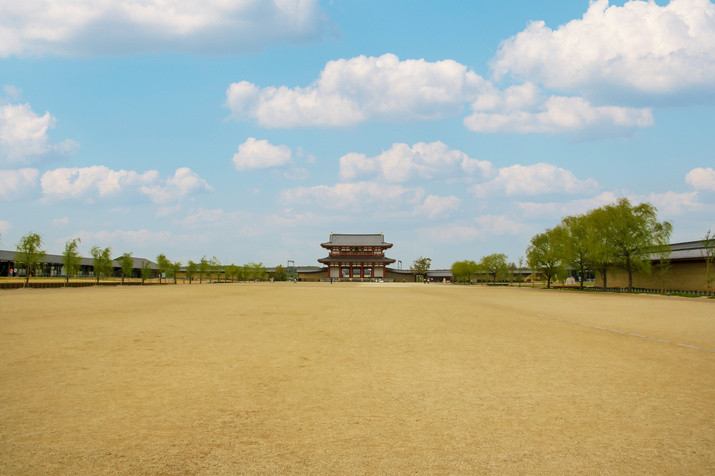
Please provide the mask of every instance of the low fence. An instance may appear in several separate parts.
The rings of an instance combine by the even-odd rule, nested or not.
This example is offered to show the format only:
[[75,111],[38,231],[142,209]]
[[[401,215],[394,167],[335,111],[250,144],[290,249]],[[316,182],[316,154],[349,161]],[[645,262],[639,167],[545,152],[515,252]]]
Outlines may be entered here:
[[143,283],[139,282],[128,281],[123,284],[119,281],[101,281],[98,283],[93,281],[75,282],[70,281],[69,283],[56,281],[51,282],[31,281],[29,283],[14,281],[16,282],[0,282],[0,289],[40,288],[60,288],[69,287],[76,288],[80,287],[103,286],[134,286],[168,284],[170,283],[147,282]]
[[[609,287],[605,289],[601,287],[584,287],[582,291],[597,292],[632,293],[658,294],[667,295],[683,295],[706,296],[712,294],[704,290],[678,290],[668,289],[664,290],[648,288],[632,288],[630,291],[628,288],[618,287]],[[582,289],[571,287],[559,287],[559,289],[571,289],[580,290]]]

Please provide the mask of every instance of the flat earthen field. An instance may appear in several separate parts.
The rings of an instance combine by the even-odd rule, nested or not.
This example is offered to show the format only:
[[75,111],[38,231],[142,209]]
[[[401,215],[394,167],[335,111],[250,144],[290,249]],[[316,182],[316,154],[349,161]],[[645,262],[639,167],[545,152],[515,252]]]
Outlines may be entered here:
[[261,283],[0,291],[0,474],[190,473],[195,474],[276,473],[567,473],[714,474],[715,462],[715,300],[443,285]]

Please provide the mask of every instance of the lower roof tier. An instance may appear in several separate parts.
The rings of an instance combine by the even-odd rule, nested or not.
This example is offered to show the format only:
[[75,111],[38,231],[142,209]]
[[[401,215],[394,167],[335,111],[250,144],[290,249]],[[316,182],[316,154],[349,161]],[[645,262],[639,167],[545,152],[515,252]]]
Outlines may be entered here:
[[384,257],[328,257],[316,260],[321,263],[327,264],[332,263],[364,263],[371,262],[369,263],[389,264],[394,263],[396,260]]

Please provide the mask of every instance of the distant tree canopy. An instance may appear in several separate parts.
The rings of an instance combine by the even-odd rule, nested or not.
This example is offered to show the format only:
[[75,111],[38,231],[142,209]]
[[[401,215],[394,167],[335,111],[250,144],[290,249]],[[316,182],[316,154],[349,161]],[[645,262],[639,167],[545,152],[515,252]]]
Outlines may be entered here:
[[288,277],[286,268],[281,265],[278,265],[275,269],[272,276],[275,281],[287,281]]
[[31,232],[22,237],[16,247],[15,262],[17,266],[25,269],[26,273],[26,278],[25,282],[27,285],[31,273],[35,271],[37,266],[45,259],[45,252],[43,246],[41,235]]
[[497,278],[506,278],[509,273],[509,268],[507,262],[507,258],[505,254],[495,253],[483,257],[477,266],[484,272],[492,277],[492,280],[495,284]]
[[103,276],[110,276],[113,270],[111,255],[111,249],[107,247],[103,249],[97,246],[92,246],[91,252],[93,259],[93,267],[96,278],[96,282],[99,283],[100,277]]
[[118,258],[118,262],[122,272],[122,283],[123,285],[126,277],[131,277],[134,267],[134,260],[132,257],[131,253],[124,253]]
[[431,258],[420,257],[414,261],[411,270],[417,275],[422,277],[422,279],[426,279],[429,270],[431,265]]
[[211,274],[215,275],[217,283],[220,279],[220,275],[222,270],[222,266],[219,260],[214,256],[209,262],[209,270]]
[[558,227],[555,227],[533,237],[527,251],[527,261],[532,270],[543,274],[547,280],[547,288],[550,288],[551,283],[554,278],[562,277],[565,271],[564,264],[564,230]]
[[450,270],[453,276],[453,279],[458,282],[464,282],[471,283],[472,280],[479,271],[479,267],[477,263],[471,260],[466,260],[462,261],[458,261],[453,264]]
[[159,273],[159,280],[161,284],[162,276],[168,276],[171,269],[171,263],[163,253],[156,256],[156,262]]
[[189,283],[190,285],[192,281],[194,276],[196,275],[198,268],[197,264],[193,261],[189,260],[185,270],[186,279],[187,278],[189,279]]
[[171,262],[169,269],[169,272],[168,276],[172,278],[173,278],[174,284],[178,283],[177,282],[177,276],[181,270],[182,264],[180,261]]
[[616,266],[625,270],[628,276],[628,289],[632,290],[633,272],[637,270],[651,273],[651,257],[653,253],[661,253],[660,273],[665,272],[666,268],[664,249],[670,238],[673,226],[667,221],[658,221],[656,208],[648,203],[633,205],[624,197],[615,202],[593,210],[583,215],[565,217],[559,225],[533,237],[527,252],[528,266],[547,277],[547,288],[553,279],[563,277],[567,267],[578,270],[580,278],[580,285],[583,286],[583,277],[588,269],[601,275],[605,289],[607,281],[607,270],[609,266]]
[[267,276],[267,270],[261,262],[258,263],[250,262],[244,266],[244,275],[245,279],[252,280],[265,280]]
[[199,275],[200,283],[203,281],[203,277],[210,272],[211,266],[210,262],[207,260],[206,256],[203,256],[198,264],[198,271]]
[[78,251],[78,245],[80,241],[79,237],[66,242],[64,251],[62,255],[62,259],[65,272],[66,283],[69,283],[69,277],[77,274],[80,268],[81,260]]
[[145,280],[152,278],[152,277],[154,273],[148,260],[143,260],[141,264],[141,281],[142,285],[144,284]]

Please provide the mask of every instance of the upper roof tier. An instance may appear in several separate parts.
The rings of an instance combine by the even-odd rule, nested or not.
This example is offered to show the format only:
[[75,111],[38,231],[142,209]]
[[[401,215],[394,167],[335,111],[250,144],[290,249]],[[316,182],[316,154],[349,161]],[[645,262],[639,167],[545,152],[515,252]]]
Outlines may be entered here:
[[339,246],[374,246],[386,248],[392,247],[393,245],[384,241],[384,234],[330,234],[330,241],[321,244],[322,247],[329,248]]

